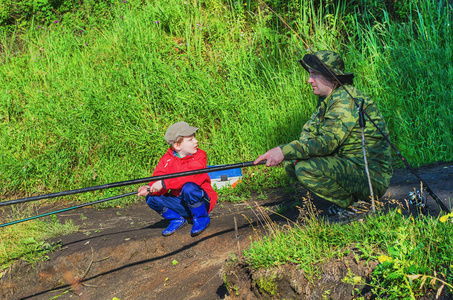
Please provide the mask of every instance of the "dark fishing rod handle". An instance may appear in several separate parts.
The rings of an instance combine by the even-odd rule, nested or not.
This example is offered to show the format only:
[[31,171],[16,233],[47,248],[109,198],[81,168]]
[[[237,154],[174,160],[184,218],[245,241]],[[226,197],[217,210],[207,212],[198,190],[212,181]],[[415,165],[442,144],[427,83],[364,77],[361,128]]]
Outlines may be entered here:
[[359,116],[359,124],[361,128],[365,128],[366,123],[365,121],[363,108],[364,106],[364,100],[363,98],[359,107],[358,106]]

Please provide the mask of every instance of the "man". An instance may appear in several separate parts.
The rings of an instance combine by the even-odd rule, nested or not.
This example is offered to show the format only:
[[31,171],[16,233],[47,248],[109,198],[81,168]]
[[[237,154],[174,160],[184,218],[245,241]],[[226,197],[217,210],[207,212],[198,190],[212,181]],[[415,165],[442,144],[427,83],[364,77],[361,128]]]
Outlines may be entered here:
[[[355,103],[360,104],[364,100],[364,110],[382,131],[387,136],[388,132],[384,119],[375,103],[353,86],[353,73],[345,73],[343,59],[334,51],[318,51],[315,55],[309,54],[304,56],[300,63],[309,73],[308,83],[312,85],[313,93],[319,97],[317,107],[310,119],[304,125],[299,139],[272,149],[261,155],[255,160],[254,164],[267,159],[266,166],[274,166],[284,161],[285,169],[288,175],[298,180],[303,187],[334,204],[328,211],[333,214],[342,213],[360,200],[370,201],[370,191],[365,168],[361,137],[361,129],[359,123],[359,112]],[[378,197],[383,196],[387,189],[393,172],[391,165],[391,150],[389,145],[371,122],[367,120],[364,130],[369,170],[374,194]]]

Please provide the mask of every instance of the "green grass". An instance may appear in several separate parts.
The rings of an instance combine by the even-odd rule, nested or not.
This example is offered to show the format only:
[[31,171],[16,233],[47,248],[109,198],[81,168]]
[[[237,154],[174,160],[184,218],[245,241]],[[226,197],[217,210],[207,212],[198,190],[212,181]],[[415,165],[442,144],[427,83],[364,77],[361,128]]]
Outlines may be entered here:
[[[253,11],[230,7],[214,1],[198,2],[197,6],[169,0],[165,3],[151,1],[142,7],[116,5],[111,17],[98,26],[80,30],[72,24],[62,22],[39,28],[32,26],[24,33],[8,36],[6,31],[0,34],[1,55],[0,122],[0,163],[1,198],[7,199],[25,189],[30,193],[47,193],[149,176],[166,147],[163,136],[167,126],[183,119],[199,128],[200,147],[207,151],[210,165],[252,160],[268,149],[297,138],[302,126],[313,110],[315,101],[306,83],[306,74],[297,61],[304,53],[305,45],[295,37],[279,33],[285,30],[273,14],[252,5]],[[430,1],[421,1],[409,24],[391,22],[366,26],[341,18],[345,7],[328,7],[315,12],[312,6],[301,5],[291,24],[314,50],[328,48],[340,51],[344,56],[349,70],[354,70],[359,88],[374,99],[383,111],[392,133],[390,137],[408,160],[416,166],[438,161],[451,161],[452,130],[451,105],[452,67],[452,32],[447,23],[451,9],[434,7]],[[348,41],[344,34],[345,26],[352,23],[357,28]],[[72,200],[89,201],[94,195],[79,195]]]
[[[1,41],[7,50],[2,57],[5,63],[0,71],[4,80],[0,125],[2,130],[2,169],[0,181],[4,182],[2,194],[10,194],[31,186],[39,193],[149,176],[166,147],[163,137],[166,128],[175,121],[184,120],[200,128],[200,146],[208,152],[211,164],[232,163],[254,158],[266,148],[270,148],[296,136],[301,125],[299,112],[306,104],[285,93],[299,94],[302,74],[292,69],[272,69],[276,63],[263,54],[263,61],[252,52],[250,46],[258,43],[260,37],[251,34],[241,39],[239,27],[227,28],[219,22],[229,23],[228,17],[215,21],[216,16],[210,16],[210,23],[205,25],[202,11],[176,2],[167,7],[146,6],[142,11],[124,11],[105,29],[86,29],[83,34],[76,34],[59,24],[40,31],[32,27],[18,44],[6,38]],[[225,8],[217,8],[219,14],[226,13]],[[283,110],[288,112],[284,119],[280,116]],[[292,84],[295,75],[299,84]],[[291,79],[285,75],[293,72]],[[267,131],[267,136],[260,133]]]
[[[77,226],[73,225],[72,221],[68,221],[63,224],[58,221],[55,216],[29,221],[1,228],[0,235],[0,272],[18,260],[23,260],[32,263],[42,260],[47,259],[47,253],[59,248],[59,244],[47,242],[51,238],[66,235],[78,230]],[[31,205],[24,205],[20,208],[14,207],[12,211],[7,212],[3,208],[0,220],[2,224],[21,218],[25,218],[38,213]]]
[[[427,292],[429,288],[439,288],[443,281],[447,283],[447,288],[453,290],[453,242],[450,237],[453,232],[453,214],[444,216],[439,219],[431,217],[420,217],[416,219],[402,215],[399,210],[392,211],[387,214],[378,214],[370,216],[361,222],[355,222],[345,225],[327,223],[320,219],[314,214],[305,215],[301,222],[296,224],[289,230],[278,229],[273,225],[269,235],[259,238],[243,253],[250,268],[258,269],[263,268],[267,269],[280,265],[290,263],[297,264],[305,273],[309,277],[319,272],[320,265],[332,258],[341,258],[352,244],[361,251],[360,259],[381,262],[373,272],[371,283],[367,283],[372,286],[374,295],[384,298],[388,295],[392,299],[408,299],[416,295],[420,296]],[[353,278],[352,274],[345,281]],[[435,277],[441,280],[431,280]],[[361,278],[360,284],[365,283]]]
[[[345,59],[347,71],[354,71],[358,88],[374,99],[386,118],[391,134],[390,138],[410,163],[419,166],[434,162],[453,160],[453,114],[451,105],[453,82],[453,37],[451,21],[452,7],[445,1],[409,1],[413,7],[408,23],[397,22],[383,14],[381,21],[365,24],[351,15],[344,15],[347,8],[344,3],[336,7],[329,0],[316,11],[314,1],[294,2],[278,10],[304,40],[300,40],[284,26],[275,15],[253,1],[239,2],[199,1],[195,3],[171,0],[161,1],[147,0],[143,6],[119,3],[102,19],[79,26],[76,19],[38,27],[31,23],[29,27],[12,33],[0,27],[0,201],[27,196],[55,192],[150,176],[158,160],[167,148],[162,136],[169,125],[182,119],[199,128],[200,147],[208,152],[208,165],[233,163],[252,160],[269,149],[297,138],[303,125],[315,107],[316,100],[306,83],[307,73],[297,64],[309,45],[315,51],[327,48],[341,52]],[[240,201],[252,192],[260,193],[268,187],[286,186],[287,180],[281,168],[250,167],[245,171],[244,184],[219,193],[230,195],[231,201]],[[126,187],[72,196],[67,199],[88,202],[132,191],[138,187]],[[9,227],[9,233],[1,238],[5,243],[24,232],[41,244],[31,229],[37,221]],[[102,207],[139,201],[136,196],[106,204]],[[7,249],[4,253],[18,257],[28,250]],[[333,234],[328,226],[318,237],[322,241]],[[22,214],[15,214],[11,220],[20,218]],[[19,239],[10,245],[22,245]],[[395,159],[395,166],[401,166],[399,159]]]
[[[380,108],[385,116],[391,132],[391,139],[397,146],[403,155],[415,166],[441,161],[451,161],[450,151],[453,140],[453,131],[448,129],[453,126],[452,109],[448,104],[453,95],[452,90],[453,84],[451,80],[453,73],[453,68],[450,62],[453,57],[453,50],[448,44],[452,42],[453,34],[451,20],[452,7],[448,8],[442,2],[435,4],[430,1],[422,1],[415,7],[416,15],[411,15],[408,23],[395,23],[388,19],[385,23],[375,24],[366,28],[357,28],[358,47],[351,52],[351,58],[362,71],[359,84],[364,86],[365,91],[380,104]],[[401,166],[401,161],[395,158],[396,166]],[[433,139],[434,135],[440,139]]]

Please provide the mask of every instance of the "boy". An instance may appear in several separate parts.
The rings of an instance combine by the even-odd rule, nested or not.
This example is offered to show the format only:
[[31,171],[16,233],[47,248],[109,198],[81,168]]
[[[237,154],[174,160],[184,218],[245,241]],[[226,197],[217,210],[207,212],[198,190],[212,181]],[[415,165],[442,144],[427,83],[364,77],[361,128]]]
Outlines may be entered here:
[[[147,205],[160,214],[166,219],[170,221],[169,226],[161,233],[165,236],[169,236],[187,224],[187,218],[193,218],[193,226],[191,232],[191,236],[197,236],[206,229],[210,223],[210,219],[208,214],[213,208],[217,200],[217,194],[212,188],[210,179],[207,173],[202,174],[192,175],[150,182],[147,186],[141,186],[138,190],[138,196],[146,196]],[[198,148],[198,142],[195,138],[195,133],[199,128],[189,126],[187,122],[179,122],[170,126],[165,135],[165,140],[170,146],[166,153],[162,156],[154,171],[153,176],[157,176],[205,168],[207,167],[207,157],[205,152]]]

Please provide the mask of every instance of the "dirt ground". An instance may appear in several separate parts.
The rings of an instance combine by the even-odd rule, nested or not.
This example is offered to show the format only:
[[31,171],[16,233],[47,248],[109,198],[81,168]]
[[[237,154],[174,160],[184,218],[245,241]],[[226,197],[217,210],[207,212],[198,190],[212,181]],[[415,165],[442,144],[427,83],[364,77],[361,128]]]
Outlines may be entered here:
[[[160,232],[169,224],[143,202],[120,209],[116,208],[101,210],[86,208],[57,216],[62,220],[70,218],[80,227],[79,231],[68,236],[63,236],[52,241],[61,243],[61,249],[50,254],[48,260],[34,265],[18,262],[5,273],[0,280],[0,299],[115,299],[221,299],[230,298],[223,281],[223,268],[232,256],[241,257],[237,255],[248,246],[252,239],[266,232],[256,206],[278,210],[284,205],[290,207],[297,203],[307,192],[299,188],[295,194],[287,189],[267,190],[267,200],[260,196],[253,196],[244,204],[218,203],[211,215],[211,225],[199,236],[192,238],[190,234],[191,225],[185,227],[169,237],[163,237]],[[443,202],[449,207],[448,201],[453,198],[453,163],[441,163],[416,170]],[[421,185],[409,171],[405,170],[395,170],[390,188],[382,200],[389,203],[388,199],[395,199],[403,204],[409,193]],[[436,216],[439,212],[439,207],[432,198],[428,197],[429,213]],[[326,211],[328,202],[315,197],[312,201],[318,210]],[[284,213],[289,220],[297,220],[298,210],[293,208]],[[278,223],[285,224],[287,220],[269,212],[271,218]],[[296,271],[292,269],[282,271],[288,274]],[[307,299],[314,299],[318,297],[306,295]]]

